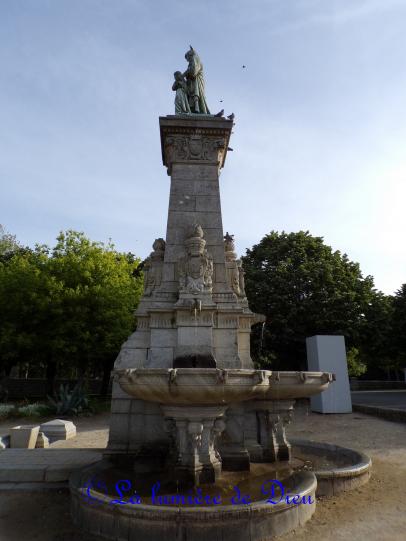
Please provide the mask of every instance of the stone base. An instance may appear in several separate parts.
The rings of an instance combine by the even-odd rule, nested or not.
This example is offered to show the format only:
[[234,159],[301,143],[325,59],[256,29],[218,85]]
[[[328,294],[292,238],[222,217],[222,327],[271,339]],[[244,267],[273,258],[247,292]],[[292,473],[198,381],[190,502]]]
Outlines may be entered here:
[[185,468],[179,465],[175,467],[175,474],[176,478],[180,483],[184,483],[185,485],[190,484],[194,486],[198,486],[206,483],[211,484],[215,483],[216,479],[220,476],[222,468],[221,462],[211,464],[207,464],[203,466],[192,471],[190,468]]
[[59,440],[66,440],[76,436],[76,427],[73,422],[66,420],[56,419],[48,422],[44,423],[40,426],[40,431],[44,433],[48,438],[50,443]]
[[250,457],[248,451],[233,452],[232,450],[222,449],[221,450],[222,469],[225,471],[250,471]]
[[36,444],[37,439],[40,427],[31,425],[22,425],[11,428],[10,437],[10,448],[23,448],[34,449]]

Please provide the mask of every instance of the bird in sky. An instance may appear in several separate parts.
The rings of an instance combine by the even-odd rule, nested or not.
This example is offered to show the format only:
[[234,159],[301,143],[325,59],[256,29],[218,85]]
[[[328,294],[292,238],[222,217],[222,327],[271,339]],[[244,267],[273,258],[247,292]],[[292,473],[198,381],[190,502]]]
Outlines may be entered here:
[[245,67],[246,69],[246,65],[242,65],[243,70]]

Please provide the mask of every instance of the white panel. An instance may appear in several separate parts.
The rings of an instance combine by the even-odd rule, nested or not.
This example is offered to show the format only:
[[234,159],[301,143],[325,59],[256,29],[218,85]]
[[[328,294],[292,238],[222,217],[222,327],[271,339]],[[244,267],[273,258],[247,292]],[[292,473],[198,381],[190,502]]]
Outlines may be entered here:
[[317,395],[311,397],[311,408],[313,412],[328,413],[352,413],[352,408],[344,336],[339,336],[317,335],[306,339],[307,358],[309,371],[333,372],[336,376],[336,381],[332,382],[327,390]]

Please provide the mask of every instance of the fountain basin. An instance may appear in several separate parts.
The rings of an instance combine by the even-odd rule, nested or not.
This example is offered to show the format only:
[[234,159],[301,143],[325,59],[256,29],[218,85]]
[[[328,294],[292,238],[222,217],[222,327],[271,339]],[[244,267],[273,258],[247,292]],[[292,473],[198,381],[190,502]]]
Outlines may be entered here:
[[[284,480],[290,493],[298,496],[298,503],[287,503],[286,499],[274,504],[270,503],[267,496],[262,495],[248,504],[240,503],[221,505],[194,505],[190,506],[176,505],[158,505],[145,502],[141,495],[141,503],[133,504],[129,502],[130,496],[124,495],[125,503],[112,505],[112,498],[117,499],[117,493],[105,489],[103,480],[108,473],[109,465],[101,463],[79,471],[74,472],[70,478],[71,510],[74,523],[85,531],[105,538],[126,541],[138,539],[178,541],[182,540],[205,541],[209,539],[215,541],[261,541],[274,538],[300,526],[310,519],[316,509],[316,499],[315,494],[317,482],[314,473],[305,471],[295,473]],[[253,493],[248,486],[241,487],[241,493]],[[94,488],[89,488],[89,480],[93,480]],[[272,474],[265,479],[275,479]],[[138,487],[135,481],[133,487]]]
[[370,458],[365,454],[359,451],[323,442],[319,442],[308,440],[294,439],[291,440],[293,456],[306,462],[306,457],[313,466],[311,468],[317,479],[317,496],[330,497],[359,487],[368,482],[371,474],[372,462]]
[[309,397],[325,390],[334,378],[331,373],[319,372],[274,372],[265,370],[195,368],[161,369],[119,369],[114,372],[116,380],[124,391],[135,398],[162,404],[202,404],[228,404],[255,399],[272,400],[290,400]]
[[140,369],[119,369],[114,371],[116,380],[124,391],[135,398],[162,404],[185,405],[204,405],[227,404],[258,398],[265,398],[269,385],[270,371],[262,370],[236,369],[187,368],[169,369]]

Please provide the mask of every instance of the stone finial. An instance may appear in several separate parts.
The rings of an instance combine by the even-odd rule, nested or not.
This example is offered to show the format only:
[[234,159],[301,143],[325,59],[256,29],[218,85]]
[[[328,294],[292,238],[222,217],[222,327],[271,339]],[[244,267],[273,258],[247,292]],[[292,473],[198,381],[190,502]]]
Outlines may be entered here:
[[164,253],[166,246],[165,240],[162,238],[155,239],[155,240],[153,244],[153,250],[154,250],[151,254],[151,256],[158,256],[158,254],[161,259],[163,259]]
[[225,252],[234,252],[235,248],[234,237],[234,235],[230,235],[227,231],[224,237],[224,244]]

